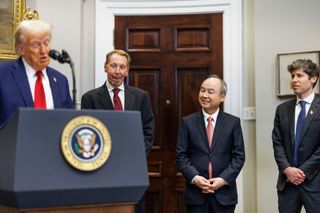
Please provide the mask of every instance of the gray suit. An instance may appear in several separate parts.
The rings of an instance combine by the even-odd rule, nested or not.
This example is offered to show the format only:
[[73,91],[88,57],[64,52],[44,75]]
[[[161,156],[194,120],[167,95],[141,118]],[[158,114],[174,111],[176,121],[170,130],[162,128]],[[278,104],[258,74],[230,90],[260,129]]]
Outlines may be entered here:
[[[151,150],[154,139],[154,118],[151,105],[149,96],[147,92],[138,88],[125,85],[125,105],[124,109],[134,111],[140,111],[142,121],[144,138],[146,153],[148,154]],[[81,109],[101,109],[114,110],[114,107],[106,85],[104,83],[101,87],[91,90],[86,93],[82,96],[81,103]]]

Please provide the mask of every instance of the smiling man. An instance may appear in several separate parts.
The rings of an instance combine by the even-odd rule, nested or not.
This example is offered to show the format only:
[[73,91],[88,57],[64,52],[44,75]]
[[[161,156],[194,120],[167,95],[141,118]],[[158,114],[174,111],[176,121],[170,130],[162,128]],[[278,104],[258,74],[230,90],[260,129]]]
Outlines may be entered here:
[[220,104],[224,101],[227,91],[227,86],[225,82],[216,75],[212,75],[203,81],[199,93],[198,100],[202,108],[202,110],[182,118],[178,136],[178,141],[176,147],[176,158],[177,166],[181,171],[186,179],[185,196],[187,205],[188,213],[233,213],[235,209],[238,199],[236,181],[236,179],[242,168],[245,160],[245,155],[243,137],[239,118],[219,110]]
[[319,70],[318,65],[307,59],[298,59],[288,66],[288,70],[291,74],[291,85],[296,97],[296,98],[281,104],[277,107],[274,120],[274,126],[272,134],[273,146],[275,159],[278,166],[279,173],[277,185],[278,199],[278,208],[280,213],[297,213],[301,211],[302,205],[309,212],[319,212],[320,206],[320,112],[320,97],[315,95],[314,88],[319,77]]
[[52,31],[50,25],[40,20],[27,20],[20,22],[15,32],[15,46],[17,54],[20,56],[17,60],[0,63],[0,126],[3,126],[19,107],[27,107],[43,109],[66,108],[72,108],[72,101],[70,95],[68,82],[66,77],[55,69],[48,67],[50,60],[49,53],[51,46],[51,37]]

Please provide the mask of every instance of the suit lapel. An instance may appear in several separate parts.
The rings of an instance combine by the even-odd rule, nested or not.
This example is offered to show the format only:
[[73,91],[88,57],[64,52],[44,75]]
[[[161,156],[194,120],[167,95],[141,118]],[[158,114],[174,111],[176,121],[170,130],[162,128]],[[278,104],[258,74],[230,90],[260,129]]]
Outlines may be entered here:
[[217,120],[214,122],[216,122],[214,130],[212,145],[211,150],[213,149],[218,142],[220,137],[223,133],[222,133],[224,125],[225,125],[225,115],[224,113],[220,111],[217,117]]
[[99,88],[98,89],[98,96],[102,97],[100,98],[98,98],[99,104],[103,107],[101,108],[106,109],[113,110],[114,108],[113,103],[110,96],[108,89],[105,83]]
[[125,105],[124,110],[129,110],[134,109],[134,105],[133,107],[135,100],[135,96],[129,86],[125,85]]
[[320,97],[316,95],[310,107],[304,123],[301,137],[301,141],[302,141],[304,136],[314,117],[319,113],[320,105]]
[[205,124],[204,120],[204,116],[202,112],[198,112],[196,115],[195,119],[195,123],[201,136],[203,144],[206,148],[207,149],[209,149],[208,139],[207,137]]
[[59,84],[58,80],[54,75],[52,71],[48,66],[46,70],[48,77],[50,86],[52,94],[54,105],[55,108],[57,108],[61,107],[61,102],[58,100],[61,100],[59,89]]
[[295,111],[296,103],[296,99],[295,99],[290,102],[289,107],[287,112],[287,116],[289,127],[289,132],[291,139],[291,145],[290,143],[291,147],[294,143],[295,121]]
[[34,105],[33,99],[32,96],[31,91],[26,73],[25,68],[23,64],[21,57],[13,66],[13,68],[11,71],[13,78],[18,89],[24,102],[27,107],[33,107]]

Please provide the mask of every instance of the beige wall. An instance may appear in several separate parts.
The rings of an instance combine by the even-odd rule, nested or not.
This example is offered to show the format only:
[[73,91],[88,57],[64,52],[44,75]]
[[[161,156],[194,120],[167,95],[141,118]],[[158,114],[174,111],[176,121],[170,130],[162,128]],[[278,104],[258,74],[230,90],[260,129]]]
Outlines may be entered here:
[[277,196],[275,187],[277,176],[277,168],[273,156],[271,133],[273,126],[274,113],[277,105],[284,101],[276,98],[276,54],[281,53],[320,50],[320,30],[319,25],[320,15],[319,11],[320,5],[320,0],[310,0],[306,1],[300,0],[255,0],[255,9],[254,14],[255,28],[254,32],[255,36],[254,46],[255,44],[255,79],[256,85],[255,89],[256,95],[256,107],[257,111],[256,124],[256,136],[257,176],[257,209],[259,213],[264,213],[277,212]]

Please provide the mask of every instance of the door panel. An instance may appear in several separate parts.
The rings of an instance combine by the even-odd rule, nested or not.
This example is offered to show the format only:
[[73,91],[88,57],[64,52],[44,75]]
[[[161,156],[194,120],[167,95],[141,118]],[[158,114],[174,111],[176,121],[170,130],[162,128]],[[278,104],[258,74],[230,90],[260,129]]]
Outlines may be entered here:
[[185,204],[183,196],[184,180],[183,176],[177,171],[175,163],[175,149],[180,119],[184,116],[199,110],[198,94],[201,83],[208,74],[219,74],[222,78],[223,70],[222,27],[222,13],[214,14],[186,15],[152,16],[115,16],[115,48],[127,50],[132,59],[128,80],[129,84],[145,90],[149,92],[155,117],[155,142],[148,158],[148,168],[150,180],[150,185],[145,197],[146,213],[181,213],[186,212]]

